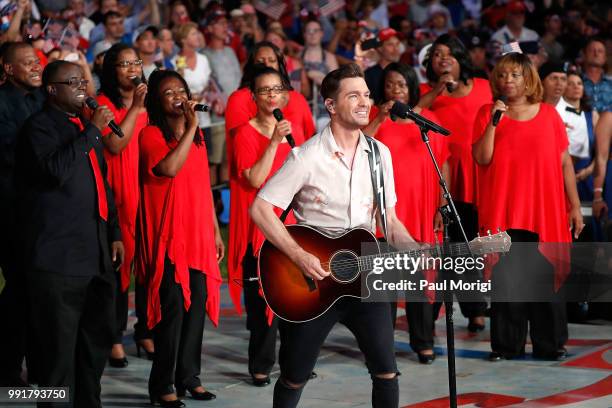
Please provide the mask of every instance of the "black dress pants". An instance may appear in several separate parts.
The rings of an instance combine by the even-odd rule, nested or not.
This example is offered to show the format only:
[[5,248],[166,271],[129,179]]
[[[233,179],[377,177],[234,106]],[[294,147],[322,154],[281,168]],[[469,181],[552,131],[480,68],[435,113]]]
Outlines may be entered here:
[[205,321],[205,306],[207,297],[206,276],[200,271],[193,269],[189,270],[191,297],[191,304],[189,310],[185,311],[183,294],[180,284],[175,282],[175,266],[166,258],[163,275],[159,290],[161,309],[161,321],[152,329],[155,346],[155,354],[149,378],[149,393],[153,397],[174,393],[173,384],[182,389],[190,389],[200,386],[201,356],[202,344]]
[[[518,301],[508,302],[491,302],[491,347],[493,351],[501,353],[508,357],[514,357],[524,354],[528,325],[534,353],[542,355],[551,355],[564,346],[568,338],[566,307],[564,302],[532,302],[520,301],[520,297],[528,296],[534,298],[541,296],[548,298],[553,291],[554,277],[554,268],[541,254],[537,249],[538,235],[524,230],[508,230],[513,244],[508,255],[504,257],[494,266],[492,274],[493,297],[502,292],[505,299],[516,295]],[[541,290],[542,277],[546,277],[550,284],[548,289]],[[533,245],[525,246],[523,242],[533,242]]]
[[275,387],[274,407],[283,408],[292,408],[296,406],[302,389],[287,388],[286,383],[297,384],[305,384],[313,370],[322,345],[335,324],[339,322],[345,325],[355,336],[358,346],[365,356],[366,364],[373,381],[373,392],[372,397],[374,407],[397,407],[399,399],[399,391],[396,378],[388,380],[377,378],[377,374],[397,373],[397,369],[394,350],[394,335],[391,320],[389,304],[385,302],[369,303],[353,298],[342,298],[337,302],[323,315],[313,320],[302,323],[279,322],[281,341],[279,356],[281,375]]
[[129,289],[122,291],[121,284],[121,276],[119,271],[115,271],[116,287],[116,316],[115,314],[116,321],[115,328],[116,326],[115,338],[113,344],[122,344],[123,334],[127,327],[128,313]]
[[[454,203],[458,212],[468,240],[476,238],[478,231],[478,212],[473,204],[458,201]],[[480,296],[474,292],[470,294],[470,301],[458,298],[459,307],[464,317],[471,318],[484,316],[487,306],[484,296]],[[451,242],[464,242],[463,236],[459,227],[454,221],[449,226],[449,234]],[[464,274],[462,277],[463,281],[475,282],[479,279],[482,280],[482,275],[474,270],[468,274]],[[443,302],[436,302],[434,305],[433,315],[436,320]]]
[[134,287],[135,303],[135,309],[137,321],[134,325],[134,341],[137,342],[144,339],[153,339],[153,333],[148,329],[147,322],[148,317],[147,306],[147,287],[145,283],[136,279]]
[[252,247],[249,245],[242,261],[244,282],[243,286],[245,306],[247,317],[246,325],[250,333],[249,340],[248,354],[249,358],[248,368],[251,375],[256,374],[269,374],[273,368],[276,358],[276,344],[278,325],[278,318],[274,317],[271,325],[268,325],[266,314],[267,305],[265,301],[259,293],[259,285],[258,281],[247,281],[252,277],[257,277],[257,259],[252,254]]
[[72,276],[65,276],[37,271],[31,271],[27,276],[28,291],[30,306],[30,325],[38,354],[37,373],[39,387],[55,387],[66,386],[70,388],[70,403],[38,403],[38,407],[101,407],[100,394],[101,390],[100,381],[113,341],[115,330],[114,324],[116,283],[114,273],[110,272],[88,277]]

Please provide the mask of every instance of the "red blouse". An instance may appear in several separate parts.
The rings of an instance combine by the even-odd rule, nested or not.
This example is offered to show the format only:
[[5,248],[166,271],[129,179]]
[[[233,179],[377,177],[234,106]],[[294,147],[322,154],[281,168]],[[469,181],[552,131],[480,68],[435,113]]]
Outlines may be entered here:
[[[104,154],[108,167],[107,179],[113,193],[118,213],[119,224],[125,249],[125,260],[120,270],[121,280],[121,290],[125,291],[130,285],[130,273],[135,253],[136,219],[139,199],[138,182],[138,161],[139,157],[138,136],[142,128],[147,125],[148,117],[145,110],[138,115],[134,126],[133,135],[128,144],[119,154],[113,154],[108,149],[104,149]],[[115,123],[120,124],[126,117],[128,108],[117,109],[107,96],[100,94],[97,98],[99,105],[105,105],[113,112]],[[112,132],[107,126],[102,133],[104,137]]]
[[[477,202],[480,231],[492,230],[524,229],[538,234],[541,243],[564,243],[571,242],[561,157],[569,143],[564,124],[555,108],[545,103],[540,103],[539,111],[533,119],[525,121],[519,121],[503,116],[495,131],[494,151],[491,162],[487,165],[478,167],[479,189]],[[545,257],[555,265],[557,272],[557,283],[561,282],[569,271],[567,262],[569,253],[560,254],[556,249],[566,249],[567,245],[557,246],[540,246],[540,250]],[[491,117],[492,104],[482,106],[478,114],[474,126],[474,144],[481,138]]]
[[[473,78],[473,88],[466,97],[437,96],[430,108],[440,120],[439,124],[451,131],[449,142],[450,156],[448,161],[451,175],[450,191],[454,200],[469,203],[476,203],[476,181],[475,163],[472,157],[471,148],[473,138],[472,133],[476,116],[481,106],[492,102],[492,95],[488,81],[480,78]],[[431,87],[426,84],[421,84],[421,94],[431,91]]]
[[[248,88],[242,88],[234,92],[229,98],[226,109],[226,142],[227,156],[229,163],[230,191],[230,211],[229,238],[227,255],[228,259],[228,275],[230,295],[237,311],[241,313],[241,303],[242,287],[235,282],[241,282],[242,276],[242,259],[250,239],[248,230],[250,221],[248,213],[248,207],[253,200],[244,189],[239,188],[239,175],[234,158],[234,149],[236,129],[245,124],[257,114],[257,107]],[[285,118],[292,123],[294,131],[293,135],[297,142],[296,133],[301,129],[305,139],[310,138],[315,132],[315,127],[311,111],[306,100],[303,95],[295,91],[288,91],[289,101],[286,107],[282,110]]]
[[148,327],[152,329],[161,319],[159,289],[163,274],[166,254],[175,266],[175,281],[181,285],[186,311],[190,306],[189,267],[206,274],[207,294],[206,310],[212,322],[217,326],[219,317],[221,276],[216,258],[215,240],[213,218],[214,216],[206,148],[193,143],[185,163],[175,178],[156,176],[152,169],[173,149],[179,144],[176,140],[169,142],[165,140],[159,128],[147,125],[140,134],[140,154],[141,196],[140,214],[142,262],[148,278]]
[[[381,125],[375,137],[389,148],[392,156],[395,187],[398,200],[395,209],[398,218],[406,227],[415,240],[419,242],[434,243],[433,223],[439,205],[440,189],[436,172],[426,147],[422,140],[419,128],[413,123],[399,123],[387,118]],[[447,141],[444,136],[434,133],[430,133],[430,145],[440,168],[447,160],[450,154]],[[427,110],[422,110],[421,115],[434,122],[438,122],[436,115]]]

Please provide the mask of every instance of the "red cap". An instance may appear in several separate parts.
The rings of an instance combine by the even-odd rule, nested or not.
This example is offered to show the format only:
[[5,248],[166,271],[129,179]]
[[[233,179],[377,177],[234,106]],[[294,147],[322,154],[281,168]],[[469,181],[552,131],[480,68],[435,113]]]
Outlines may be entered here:
[[512,1],[507,4],[507,12],[510,13],[521,14],[526,12],[526,8],[523,2],[521,1]]
[[378,35],[379,40],[381,43],[393,37],[398,37],[398,32],[392,28],[385,28],[380,31]]

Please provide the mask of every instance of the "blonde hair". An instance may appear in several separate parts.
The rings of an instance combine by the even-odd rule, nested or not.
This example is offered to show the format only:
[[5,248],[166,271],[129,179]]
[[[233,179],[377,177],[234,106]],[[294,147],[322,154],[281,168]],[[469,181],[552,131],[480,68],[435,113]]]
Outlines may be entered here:
[[186,22],[175,27],[173,31],[173,38],[176,44],[182,49],[183,47],[182,41],[187,37],[192,29],[198,30],[197,24],[193,22]]
[[538,103],[542,101],[544,92],[542,84],[536,68],[527,55],[519,53],[511,53],[502,57],[495,66],[491,74],[490,84],[494,100],[499,99],[501,92],[497,85],[497,78],[500,72],[509,69],[520,69],[524,78],[526,87],[525,94],[529,103]]

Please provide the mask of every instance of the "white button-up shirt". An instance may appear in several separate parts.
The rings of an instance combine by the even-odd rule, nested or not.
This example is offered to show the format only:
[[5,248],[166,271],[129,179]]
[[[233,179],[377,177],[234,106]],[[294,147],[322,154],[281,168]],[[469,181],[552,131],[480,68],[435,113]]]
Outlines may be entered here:
[[[294,148],[281,168],[271,177],[260,191],[258,197],[280,208],[287,208],[291,203],[298,223],[312,226],[330,235],[335,235],[356,227],[363,227],[375,233],[374,199],[369,161],[368,157],[369,149],[364,135],[360,131],[360,138],[351,168],[333,136],[329,125],[322,132],[314,136],[301,146]],[[380,152],[384,181],[386,208],[393,208],[397,201],[394,185],[393,170],[389,148],[376,140]]]
[[582,111],[578,114],[571,112],[566,109],[567,107],[574,108],[561,97],[556,106],[557,111],[561,117],[565,125],[569,141],[569,145],[568,150],[570,155],[579,158],[588,158],[590,146],[586,117],[584,111]]

